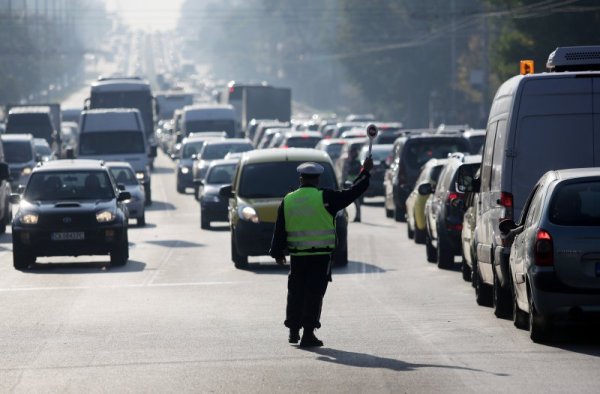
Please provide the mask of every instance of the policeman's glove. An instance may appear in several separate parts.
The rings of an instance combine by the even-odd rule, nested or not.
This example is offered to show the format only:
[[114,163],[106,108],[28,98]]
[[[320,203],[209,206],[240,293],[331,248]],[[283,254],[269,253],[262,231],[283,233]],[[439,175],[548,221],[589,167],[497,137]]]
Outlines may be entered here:
[[276,258],[275,260],[278,265],[286,265],[287,263],[286,258],[284,257],[280,258]]
[[368,172],[369,172],[372,170],[373,166],[373,160],[371,156],[370,156],[366,158],[363,164],[363,169]]

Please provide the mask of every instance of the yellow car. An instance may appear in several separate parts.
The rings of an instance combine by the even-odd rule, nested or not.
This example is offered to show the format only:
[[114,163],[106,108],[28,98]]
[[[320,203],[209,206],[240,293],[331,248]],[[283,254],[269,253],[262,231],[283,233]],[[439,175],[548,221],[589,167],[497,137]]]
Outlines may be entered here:
[[407,233],[410,240],[414,238],[415,243],[420,244],[425,243],[426,226],[425,209],[425,205],[429,195],[422,195],[418,193],[419,186],[429,183],[434,189],[442,169],[448,159],[432,159],[423,165],[422,169],[413,189],[406,200]]
[[[220,188],[220,194],[230,198],[228,211],[231,234],[231,254],[232,260],[237,268],[244,268],[248,266],[248,256],[268,255],[279,205],[285,195],[299,187],[299,176],[296,169],[299,164],[309,161],[321,164],[325,170],[320,179],[320,188],[338,190],[338,185],[331,160],[325,151],[300,148],[272,149],[257,150],[244,153],[233,177],[233,183]],[[346,265],[348,260],[347,255],[347,213],[341,210],[336,216],[336,249],[333,254],[335,265]]]

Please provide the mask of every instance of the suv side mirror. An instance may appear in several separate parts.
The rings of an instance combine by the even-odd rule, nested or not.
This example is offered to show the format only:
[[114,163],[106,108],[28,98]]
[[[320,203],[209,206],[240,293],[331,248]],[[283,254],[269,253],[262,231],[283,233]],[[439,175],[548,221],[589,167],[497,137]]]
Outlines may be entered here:
[[19,204],[21,200],[21,195],[16,193],[11,193],[9,197],[9,200],[11,204]]
[[125,191],[121,191],[118,196],[117,199],[119,202],[123,202],[124,201],[129,200],[132,198],[130,192]]
[[127,190],[126,189],[125,185],[120,183],[118,184],[117,185],[118,190],[123,191]]
[[224,185],[226,186],[222,186],[219,190],[219,195],[225,197],[229,198],[233,198],[234,197],[234,193],[232,190],[232,185]]
[[479,192],[481,183],[480,178],[477,178],[473,172],[473,166],[464,166],[459,167],[455,185],[457,191],[464,193],[468,192],[477,193]]
[[353,184],[352,182],[347,180],[348,181],[344,181],[343,186],[345,188],[351,188]]
[[9,167],[7,163],[2,162],[1,164],[0,162],[0,180],[9,180],[10,178],[10,176]]
[[431,184],[429,183],[424,183],[420,185],[419,186],[417,190],[418,194],[423,196],[432,194],[433,192],[433,188]]
[[517,228],[518,227],[514,220],[510,219],[504,219],[499,222],[499,229],[502,235],[506,236],[507,235],[513,230]]

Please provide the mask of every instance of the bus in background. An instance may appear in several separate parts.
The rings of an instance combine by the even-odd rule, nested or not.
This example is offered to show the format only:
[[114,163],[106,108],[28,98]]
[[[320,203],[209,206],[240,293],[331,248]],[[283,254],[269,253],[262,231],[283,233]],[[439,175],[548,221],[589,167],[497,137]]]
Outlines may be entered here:
[[182,137],[186,137],[191,133],[214,132],[226,132],[228,138],[234,137],[236,133],[236,125],[235,110],[231,105],[215,104],[198,104],[200,105],[187,106],[183,108],[181,123],[181,131]]

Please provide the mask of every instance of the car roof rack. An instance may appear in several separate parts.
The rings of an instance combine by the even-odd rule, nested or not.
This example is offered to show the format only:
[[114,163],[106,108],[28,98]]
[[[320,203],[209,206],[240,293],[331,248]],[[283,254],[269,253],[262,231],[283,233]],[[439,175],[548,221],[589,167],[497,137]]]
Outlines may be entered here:
[[600,70],[600,46],[578,46],[574,47],[559,47],[549,55],[547,63],[547,68],[549,72],[580,71],[596,71]]

